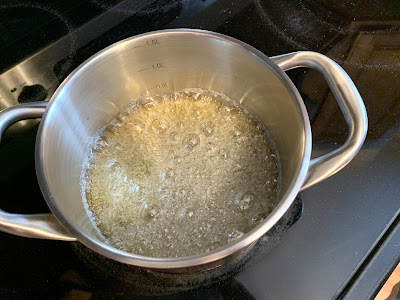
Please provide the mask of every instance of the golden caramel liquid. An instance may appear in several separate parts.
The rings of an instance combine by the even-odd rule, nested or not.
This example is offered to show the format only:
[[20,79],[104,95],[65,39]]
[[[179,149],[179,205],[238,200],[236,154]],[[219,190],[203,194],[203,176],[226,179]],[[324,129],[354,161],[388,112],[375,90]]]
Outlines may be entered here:
[[119,249],[135,254],[154,257],[181,257],[207,252],[240,238],[264,220],[274,207],[277,201],[279,174],[277,155],[262,125],[242,109],[235,107],[230,100],[219,94],[197,89],[190,89],[174,93],[138,99],[123,109],[109,124],[99,131],[88,154],[88,162],[82,174],[82,193],[93,222],[108,243]]

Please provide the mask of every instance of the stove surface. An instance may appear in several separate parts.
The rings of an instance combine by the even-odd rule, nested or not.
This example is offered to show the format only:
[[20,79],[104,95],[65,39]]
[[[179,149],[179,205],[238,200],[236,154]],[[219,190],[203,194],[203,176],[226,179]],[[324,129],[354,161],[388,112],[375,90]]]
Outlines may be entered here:
[[[309,50],[323,53],[341,65],[353,80],[365,102],[369,120],[368,135],[361,151],[346,168],[330,178],[302,192],[304,211],[298,221],[280,235],[278,241],[270,242],[264,239],[265,247],[259,247],[257,253],[229,280],[207,287],[165,296],[169,298],[220,299],[320,299],[373,296],[390,270],[399,261],[400,153],[400,4],[394,1],[337,1],[285,0],[281,1],[249,0],[236,1],[216,0],[154,0],[18,1],[0,1],[0,110],[23,102],[48,100],[61,81],[82,62],[101,49],[124,38],[150,31],[169,28],[200,28],[226,34],[250,44],[269,56],[300,50]],[[128,289],[115,290],[106,283],[99,285],[74,244],[22,238],[0,233],[0,298],[23,298],[30,296],[52,298],[70,297],[89,298],[129,298],[136,294]],[[1,209],[11,212],[32,213],[49,211],[39,189],[34,168],[34,143],[39,120],[22,121],[9,129],[0,144]],[[287,72],[302,95],[311,119],[313,138],[313,157],[336,149],[347,137],[347,127],[339,109],[322,76],[313,70],[299,69]]]

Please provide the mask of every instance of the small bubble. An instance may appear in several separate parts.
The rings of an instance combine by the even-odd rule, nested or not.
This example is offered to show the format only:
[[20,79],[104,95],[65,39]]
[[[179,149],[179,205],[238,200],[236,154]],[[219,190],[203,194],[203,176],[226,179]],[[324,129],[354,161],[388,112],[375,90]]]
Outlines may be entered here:
[[119,129],[122,125],[122,123],[117,121],[116,121],[112,123],[111,123],[107,129],[112,132],[118,131]]
[[109,146],[109,145],[106,140],[105,138],[101,138],[97,140],[94,147],[95,150],[101,150],[107,146]]
[[207,151],[210,152],[214,150],[215,148],[215,147],[214,143],[210,142],[208,142],[206,148]]
[[179,142],[179,133],[176,131],[174,131],[170,133],[169,140],[171,144],[175,144]]
[[260,223],[266,218],[267,214],[265,213],[258,213],[256,214],[252,217],[250,219],[249,224],[253,226],[258,224]]
[[173,169],[169,168],[167,169],[162,171],[161,176],[162,179],[170,179],[174,177],[175,175],[175,171]]
[[186,208],[182,208],[178,209],[178,210],[176,214],[179,219],[181,219],[185,216],[186,212]]
[[248,193],[244,194],[234,201],[238,206],[240,210],[246,210],[250,207],[250,203],[253,201],[254,197],[255,196],[251,193]]
[[122,198],[122,194],[118,187],[116,186],[118,185],[115,185],[109,188],[109,190],[111,195],[113,196],[114,200],[118,201],[119,200]]
[[190,150],[190,151],[194,149],[195,147],[199,145],[200,141],[200,139],[198,135],[193,133],[189,134],[183,139],[183,144],[184,148]]
[[150,175],[150,165],[148,161],[140,159],[133,161],[132,164],[133,165],[136,172],[133,174],[135,178],[142,179]]
[[192,217],[194,213],[191,211],[189,213],[188,211],[188,216],[191,217]]
[[238,164],[234,166],[236,167],[233,168],[233,172],[236,173],[241,173],[243,170],[242,166]]
[[244,234],[243,232],[235,229],[236,230],[232,230],[234,231],[228,233],[227,236],[228,234],[228,242],[231,242],[241,238]]
[[126,119],[126,114],[119,114],[120,115],[117,115],[116,119],[122,126],[122,122]]
[[201,94],[202,93],[193,93],[192,97],[197,100]]
[[143,202],[143,203],[140,214],[141,214],[142,219],[147,222],[152,220],[158,216],[159,214],[160,208],[155,204],[149,204],[145,202]]
[[201,129],[203,133],[207,136],[211,136],[213,133],[214,128],[214,124],[210,121],[206,122],[201,124]]
[[168,122],[162,119],[158,118],[155,118],[151,124],[152,129],[156,134],[160,134],[164,133],[168,130],[169,126]]
[[147,107],[156,106],[161,99],[161,97],[157,96],[150,96],[150,97],[143,98],[141,102],[142,106]]
[[187,195],[187,191],[184,189],[177,189],[179,190],[175,191],[175,196],[179,198],[182,198],[186,196]]
[[106,165],[107,168],[112,168],[110,169],[115,170],[119,168],[120,166],[120,164],[118,162],[114,161],[111,162]]
[[132,120],[133,121],[129,123],[129,124],[134,132],[138,133],[138,134],[142,133],[143,129],[144,129],[144,125],[142,121],[136,119]]
[[223,149],[222,150],[221,148],[220,153],[221,158],[226,159],[228,158],[228,154],[227,150]]
[[262,154],[264,158],[264,159],[268,159],[270,157],[271,153],[270,149],[268,147],[264,147],[263,152],[262,150]]
[[234,126],[232,132],[232,136],[235,138],[239,138],[242,134],[242,132],[239,126]]
[[178,155],[172,155],[172,157],[170,161],[172,165],[175,163],[180,164],[182,161],[182,157]]
[[194,110],[193,108],[192,115],[193,117],[197,119],[198,119],[202,118],[203,114],[202,111],[196,108]]
[[130,186],[129,189],[130,192],[139,192],[140,188],[140,186],[134,183],[132,184],[132,180],[129,182],[133,185]]

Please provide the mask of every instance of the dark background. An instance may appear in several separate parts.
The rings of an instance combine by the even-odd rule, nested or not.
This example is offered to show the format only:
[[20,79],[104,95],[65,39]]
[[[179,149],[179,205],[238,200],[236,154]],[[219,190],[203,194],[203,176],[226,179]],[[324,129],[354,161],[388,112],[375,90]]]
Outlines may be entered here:
[[[277,241],[264,240],[258,252],[232,280],[207,288],[177,295],[176,297],[223,299],[239,298],[274,299],[326,299],[351,295],[356,290],[357,300],[374,294],[390,270],[399,260],[400,240],[396,237],[400,199],[400,62],[400,1],[268,1],[262,0],[226,1],[222,0],[164,1],[114,1],[102,0],[80,1],[25,1],[0,1],[0,110],[21,102],[48,99],[62,80],[75,68],[94,53],[117,41],[140,33],[167,28],[201,28],[229,35],[250,44],[269,56],[300,50],[318,51],[333,59],[346,70],[358,88],[367,108],[369,123],[367,139],[361,151],[347,167],[332,177],[301,193],[305,211],[298,221],[281,235]],[[31,240],[0,233],[0,296],[4,298],[17,297],[72,298],[76,297],[121,298],[132,296],[131,292],[119,292],[107,285],[99,286],[74,245],[62,242]],[[11,129],[5,135],[0,146],[0,166],[1,208],[9,212],[30,213],[48,211],[37,184],[34,168],[34,145],[37,123],[33,121]],[[314,156],[333,150],[346,140],[347,128],[339,108],[321,75],[312,70],[298,69],[288,73],[301,93],[309,113],[312,125]],[[53,54],[43,62],[34,64],[25,74],[21,71],[24,61],[32,61],[32,57],[47,51]],[[372,264],[384,256],[384,263]]]

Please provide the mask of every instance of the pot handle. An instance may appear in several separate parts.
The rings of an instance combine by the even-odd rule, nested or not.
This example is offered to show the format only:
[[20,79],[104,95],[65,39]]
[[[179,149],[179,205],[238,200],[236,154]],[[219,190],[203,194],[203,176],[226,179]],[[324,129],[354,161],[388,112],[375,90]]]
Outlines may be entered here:
[[[0,230],[12,234],[25,237],[47,239],[70,241],[76,240],[56,219],[53,214],[30,214],[26,215],[22,214],[13,214],[0,210]],[[16,122],[24,119],[41,118],[45,111],[48,102],[43,101],[21,104],[8,108],[0,112],[0,140],[6,129]]]
[[299,67],[306,67],[314,69],[318,71],[323,75],[339,105],[349,129],[348,137],[345,143],[337,149],[329,153],[313,159],[311,159],[307,174],[301,190],[305,189],[331,176],[343,168],[350,162],[360,149],[366,137],[368,124],[365,106],[357,89],[347,73],[335,62],[329,58],[319,53],[307,51],[302,51],[271,57],[271,59],[284,71]]

